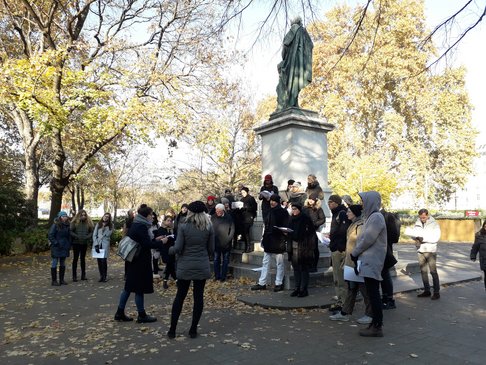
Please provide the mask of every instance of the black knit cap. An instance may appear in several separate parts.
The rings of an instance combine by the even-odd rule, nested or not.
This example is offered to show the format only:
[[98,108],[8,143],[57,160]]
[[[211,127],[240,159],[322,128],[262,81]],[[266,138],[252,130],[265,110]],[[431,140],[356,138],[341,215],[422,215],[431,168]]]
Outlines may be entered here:
[[208,212],[205,204],[201,201],[193,201],[195,202],[191,202],[188,206],[188,210],[194,213]]
[[357,205],[351,205],[348,207],[351,212],[357,217],[359,217],[362,213],[363,206],[361,205]]
[[270,201],[274,201],[278,203],[282,202],[281,201],[281,197],[277,194],[273,194],[270,198]]
[[293,203],[292,206],[292,208],[299,209],[297,210],[302,211],[302,205],[298,203]]

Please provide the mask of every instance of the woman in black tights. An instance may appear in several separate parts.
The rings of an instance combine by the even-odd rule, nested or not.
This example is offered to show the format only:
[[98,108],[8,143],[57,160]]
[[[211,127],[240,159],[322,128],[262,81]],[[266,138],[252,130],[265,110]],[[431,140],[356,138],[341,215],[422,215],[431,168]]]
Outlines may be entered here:
[[193,283],[193,296],[194,302],[191,326],[189,330],[189,336],[193,338],[197,337],[197,327],[203,311],[204,303],[204,289],[206,280],[211,277],[210,264],[210,257],[212,257],[214,252],[214,234],[209,215],[206,214],[207,210],[205,204],[200,201],[196,201],[189,204],[187,217],[185,223],[178,227],[178,232],[176,241],[174,246],[170,248],[170,253],[177,255],[176,271],[177,279],[177,293],[172,306],[171,323],[170,328],[167,334],[168,338],[175,338],[178,320],[182,310],[183,304],[188,292],[191,282]]

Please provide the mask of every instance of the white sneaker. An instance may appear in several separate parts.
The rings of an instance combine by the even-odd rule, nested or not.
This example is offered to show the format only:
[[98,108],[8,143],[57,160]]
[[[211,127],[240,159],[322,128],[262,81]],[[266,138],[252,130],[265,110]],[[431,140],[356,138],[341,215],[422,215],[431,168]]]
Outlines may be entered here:
[[333,321],[341,321],[345,322],[349,321],[349,316],[347,315],[342,315],[340,311],[335,314],[330,316],[329,315],[329,319]]
[[358,319],[357,318],[357,323],[362,324],[370,324],[372,321],[372,317],[370,317],[366,315],[364,315],[364,316]]
[[333,301],[337,301],[335,302],[339,301],[339,297],[338,296],[334,296],[331,298]]

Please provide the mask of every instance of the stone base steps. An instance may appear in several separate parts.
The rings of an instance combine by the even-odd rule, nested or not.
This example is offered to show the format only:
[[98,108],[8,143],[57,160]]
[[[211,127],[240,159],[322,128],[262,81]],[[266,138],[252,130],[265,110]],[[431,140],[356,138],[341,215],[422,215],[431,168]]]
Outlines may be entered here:
[[[249,253],[243,252],[244,247],[244,243],[239,243],[231,254],[229,271],[235,279],[240,277],[249,278],[257,282],[260,276],[260,270],[262,265],[263,255],[263,250],[257,241],[254,245],[254,251]],[[330,252],[321,250],[317,272],[311,273],[310,276],[309,286],[312,287],[333,285],[332,267],[330,269]],[[400,260],[391,271],[391,276],[408,275],[421,272],[417,261],[409,260]],[[291,265],[287,259],[286,254],[284,254],[285,270],[284,287],[289,289],[294,287],[294,277]],[[267,281],[267,285],[273,285],[275,282],[276,270],[274,261],[272,262]]]

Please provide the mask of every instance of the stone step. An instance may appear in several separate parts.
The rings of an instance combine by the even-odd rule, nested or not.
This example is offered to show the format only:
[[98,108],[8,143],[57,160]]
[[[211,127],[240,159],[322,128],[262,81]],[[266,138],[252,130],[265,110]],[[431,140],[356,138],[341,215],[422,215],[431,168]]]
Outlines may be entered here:
[[[259,264],[239,262],[231,262],[229,266],[229,271],[234,278],[245,277],[257,282],[260,276],[261,263]],[[311,287],[332,285],[333,281],[332,272],[332,268],[326,267],[318,267],[318,271],[310,274],[310,279],[309,286]],[[410,260],[400,260],[391,271],[391,275],[392,277],[404,275],[408,276],[420,272],[420,268],[418,262]],[[293,288],[294,278],[293,271],[289,262],[285,260],[285,275],[284,284],[286,289]],[[273,261],[270,268],[269,273],[268,283],[275,283],[276,269]],[[242,254],[243,255],[254,256],[250,254]]]
[[[256,284],[260,276],[261,265],[256,265],[240,263],[231,263],[229,270],[232,274],[234,278],[244,277],[253,280]],[[309,283],[309,287],[313,287],[331,285],[333,281],[332,276],[332,271],[325,268],[318,268],[317,272],[310,273]],[[286,262],[285,265],[284,288],[289,289],[294,287],[294,275],[290,263]],[[267,285],[274,286],[276,275],[276,268],[272,263],[267,280]]]
[[[248,253],[246,253],[240,250],[232,250],[230,258],[230,263],[240,263],[253,265],[262,266],[263,259],[264,253],[261,251],[255,251]],[[330,254],[326,253],[321,253],[318,263],[318,268],[328,268],[330,265]],[[287,255],[285,254],[285,260],[287,260]]]

